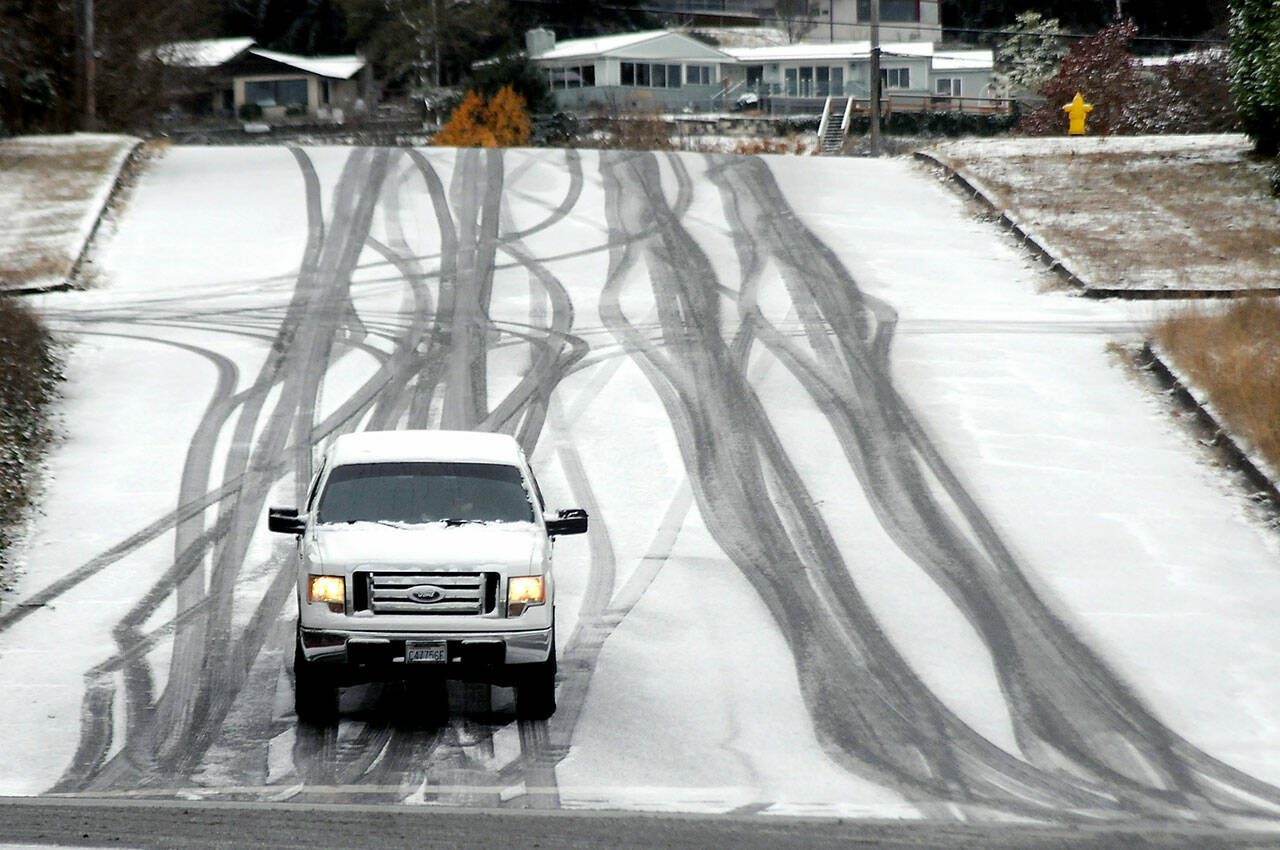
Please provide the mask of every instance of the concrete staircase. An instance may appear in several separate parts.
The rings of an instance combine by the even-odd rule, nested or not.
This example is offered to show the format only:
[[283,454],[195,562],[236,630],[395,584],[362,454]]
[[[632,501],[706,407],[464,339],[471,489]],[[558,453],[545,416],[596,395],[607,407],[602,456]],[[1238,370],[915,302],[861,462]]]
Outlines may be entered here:
[[841,153],[848,127],[854,98],[829,96],[825,102],[819,129],[819,152],[825,156]]

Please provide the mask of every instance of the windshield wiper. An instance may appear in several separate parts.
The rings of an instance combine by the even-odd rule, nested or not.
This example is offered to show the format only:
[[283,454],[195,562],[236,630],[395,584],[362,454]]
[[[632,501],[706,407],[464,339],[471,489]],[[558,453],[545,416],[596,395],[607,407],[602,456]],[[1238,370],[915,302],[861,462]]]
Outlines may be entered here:
[[448,527],[455,527],[467,524],[480,524],[484,522],[482,520],[454,518],[442,518],[439,522],[443,522]]
[[387,520],[379,519],[355,519],[346,521],[345,524],[348,525],[354,524],[358,522],[369,523],[374,523],[398,529],[405,529],[403,524]]

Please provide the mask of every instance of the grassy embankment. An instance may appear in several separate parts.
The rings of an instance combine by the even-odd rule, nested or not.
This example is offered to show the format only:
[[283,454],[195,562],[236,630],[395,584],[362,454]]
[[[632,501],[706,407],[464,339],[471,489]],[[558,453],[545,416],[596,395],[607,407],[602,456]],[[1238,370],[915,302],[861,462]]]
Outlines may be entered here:
[[1188,308],[1165,318],[1156,327],[1154,337],[1183,374],[1206,392],[1228,430],[1244,437],[1275,470],[1280,470],[1280,300],[1259,298],[1236,302],[1224,307]]
[[[1251,155],[1244,137],[1219,136],[1198,138],[1042,140],[1014,139],[940,146],[939,152],[954,168],[982,183],[997,205],[1012,212],[1083,279],[1105,288],[1159,291],[1191,297],[1217,290],[1273,289],[1280,286],[1280,202],[1270,195],[1266,162]],[[1227,428],[1247,442],[1276,469],[1280,469],[1280,298],[1258,297],[1229,302],[1200,302],[1194,307],[1156,307],[1153,335],[1177,369],[1206,394]]]
[[[51,286],[64,282],[83,245],[85,223],[92,220],[104,189],[114,180],[120,156],[134,144],[130,138],[118,136],[78,135],[74,136],[20,137],[0,141],[0,222],[0,289]],[[50,336],[36,316],[13,297],[0,294],[0,569],[5,565],[5,551],[31,504],[38,481],[38,460],[51,435],[46,413],[60,377],[60,365]]]
[[0,143],[0,174],[4,175],[0,191],[0,208],[6,212],[7,227],[0,239],[0,283],[10,287],[60,280],[66,277],[80,247],[75,235],[89,202],[99,189],[102,177],[112,165],[126,140],[106,137],[88,137],[84,140],[56,144],[41,144],[39,139],[19,138]]

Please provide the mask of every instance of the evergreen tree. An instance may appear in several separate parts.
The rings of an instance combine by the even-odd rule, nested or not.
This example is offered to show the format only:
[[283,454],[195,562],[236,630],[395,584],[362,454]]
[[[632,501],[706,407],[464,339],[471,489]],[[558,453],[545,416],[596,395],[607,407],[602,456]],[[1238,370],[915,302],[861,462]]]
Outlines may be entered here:
[[1021,98],[1036,92],[1057,72],[1060,60],[1068,53],[1067,44],[1061,36],[1061,26],[1057,19],[1044,17],[1037,12],[1024,12],[1018,16],[1009,36],[995,50],[995,65],[999,80],[1015,96]]
[[1280,152],[1280,0],[1232,0],[1230,29],[1232,66],[1231,87],[1243,129],[1252,137],[1260,154],[1273,156]]

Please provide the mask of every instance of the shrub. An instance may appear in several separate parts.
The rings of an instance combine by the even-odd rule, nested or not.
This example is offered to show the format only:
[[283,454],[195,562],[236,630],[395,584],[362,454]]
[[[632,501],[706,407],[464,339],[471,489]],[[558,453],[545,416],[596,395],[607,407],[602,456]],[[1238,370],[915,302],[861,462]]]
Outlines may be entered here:
[[1228,84],[1229,67],[1223,51],[1208,50],[1147,69],[1129,53],[1128,45],[1138,30],[1129,22],[1109,26],[1094,37],[1073,44],[1069,55],[1063,60],[1060,71],[1040,89],[1046,100],[1018,122],[1017,131],[1033,135],[1063,135],[1068,121],[1061,108],[1079,91],[1094,107],[1087,124],[1090,134],[1189,133],[1229,132],[1240,127]]
[[1252,137],[1259,153],[1272,157],[1280,151],[1280,4],[1274,0],[1231,0],[1230,49],[1232,70],[1231,87],[1244,131]]
[[262,106],[256,103],[245,103],[239,109],[238,113],[241,120],[250,122],[261,120],[263,114],[263,110]]
[[487,102],[479,92],[468,91],[445,125],[431,140],[431,145],[466,147],[504,147],[528,145],[531,134],[531,122],[522,97],[510,86],[506,86]]
[[555,103],[543,72],[522,54],[515,54],[481,66],[475,71],[467,84],[468,89],[476,90],[487,98],[494,96],[505,88],[510,88],[524,99],[527,109],[534,114],[553,111]]
[[1088,120],[1088,127],[1095,134],[1104,135],[1143,132],[1143,127],[1131,107],[1142,100],[1145,86],[1140,65],[1128,50],[1128,45],[1138,30],[1131,21],[1111,25],[1094,36],[1074,43],[1069,54],[1063,59],[1058,73],[1040,89],[1046,102],[1027,113],[1018,126],[1018,130],[1032,135],[1065,135],[1067,120],[1061,108],[1079,92],[1095,107]]
[[1191,133],[1214,133],[1238,131],[1240,127],[1239,117],[1230,89],[1230,72],[1228,56],[1224,50],[1211,50],[1173,61],[1156,70],[1154,77],[1159,91],[1147,99],[1147,124],[1150,132]]

